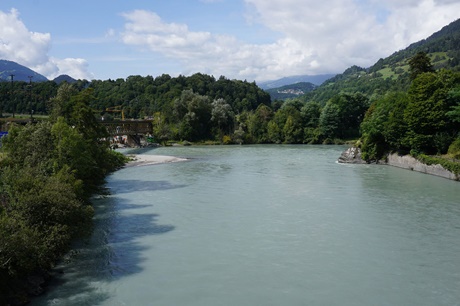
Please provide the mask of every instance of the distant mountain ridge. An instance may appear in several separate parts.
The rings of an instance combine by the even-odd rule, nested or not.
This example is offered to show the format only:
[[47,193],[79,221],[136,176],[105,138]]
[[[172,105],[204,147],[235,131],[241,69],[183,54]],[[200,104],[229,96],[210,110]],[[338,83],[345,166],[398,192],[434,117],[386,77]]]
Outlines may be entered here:
[[279,100],[283,100],[300,96],[305,94],[313,90],[319,86],[309,82],[299,82],[297,83],[283,86],[278,88],[266,89],[265,91],[270,94],[272,101]]
[[306,82],[311,83],[317,86],[321,85],[325,81],[335,76],[335,74],[322,74],[320,75],[302,75],[286,77],[276,80],[266,81],[258,83],[258,86],[264,90],[271,89],[302,82]]
[[48,79],[42,75],[24,66],[12,61],[4,60],[0,60],[0,81],[11,81],[11,75],[14,75],[13,80],[16,81],[20,81],[29,82],[31,76],[33,82],[39,82],[48,81]]
[[[36,72],[25,66],[19,64],[15,62],[6,60],[0,60],[0,82],[5,81],[11,81],[11,75],[13,75],[13,81],[19,81],[30,82],[28,81],[37,82],[44,82],[49,81],[46,77]],[[59,84],[65,81],[70,84],[77,82],[78,81],[66,74],[57,77],[52,80],[58,84]]]
[[57,77],[52,81],[57,82],[55,83],[59,84],[65,81],[66,82],[70,84],[77,82],[78,81],[69,76],[64,74]]
[[460,71],[460,18],[425,39],[411,44],[406,48],[394,53],[385,59],[381,58],[372,66],[368,68],[353,66],[347,69],[341,74],[339,74],[327,80],[315,90],[308,93],[300,98],[305,101],[316,101],[323,105],[330,99],[342,92],[360,92],[370,97],[383,94],[389,91],[406,91],[410,84],[408,60],[419,52],[425,52],[430,58],[435,69],[447,68],[456,71]]

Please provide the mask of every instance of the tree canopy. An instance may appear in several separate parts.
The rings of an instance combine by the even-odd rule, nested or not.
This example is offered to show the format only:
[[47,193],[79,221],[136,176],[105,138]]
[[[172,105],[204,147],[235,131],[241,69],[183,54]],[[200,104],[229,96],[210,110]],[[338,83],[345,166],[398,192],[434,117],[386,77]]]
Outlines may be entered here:
[[0,161],[0,304],[9,304],[9,300],[26,300],[24,290],[27,283],[21,280],[26,276],[48,270],[68,249],[72,240],[90,232],[93,213],[89,198],[102,182],[105,175],[123,165],[126,160],[124,156],[109,149],[108,143],[104,141],[100,126],[94,117],[88,104],[92,98],[90,89],[79,92],[71,90],[65,85],[52,101],[50,120],[44,120],[34,124],[30,123],[25,126],[12,125],[8,135],[2,139],[2,157]]

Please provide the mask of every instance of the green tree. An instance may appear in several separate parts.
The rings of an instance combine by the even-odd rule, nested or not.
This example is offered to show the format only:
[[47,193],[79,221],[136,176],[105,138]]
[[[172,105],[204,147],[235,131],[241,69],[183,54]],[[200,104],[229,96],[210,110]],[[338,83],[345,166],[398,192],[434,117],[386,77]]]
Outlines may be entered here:
[[448,96],[449,104],[451,104],[451,110],[447,112],[447,114],[452,121],[458,123],[460,123],[460,86],[456,86],[456,87],[449,91]]
[[435,153],[445,153],[449,145],[458,132],[458,127],[447,115],[456,100],[449,99],[449,93],[453,87],[457,85],[460,81],[460,74],[450,71],[442,70],[437,73],[424,73],[419,75],[413,82],[409,91],[409,102],[405,110],[404,117],[408,127],[407,140],[408,146],[417,151],[430,154]]
[[322,135],[327,139],[331,139],[335,138],[339,134],[340,122],[340,110],[338,105],[333,103],[334,102],[329,101],[325,106],[322,111],[319,120],[319,128]]
[[342,93],[329,100],[325,107],[323,109],[319,119],[319,127],[322,134],[327,138],[331,139],[338,138],[342,139],[358,137],[359,135],[359,127],[364,117],[364,115],[369,106],[369,101],[367,97],[360,93],[348,94],[350,93]]
[[212,110],[211,114],[212,114],[211,120],[215,125],[219,133],[218,137],[221,141],[224,133],[230,134],[230,128],[233,127],[234,119],[234,113],[231,106],[223,99],[219,98],[212,102]]
[[303,130],[300,118],[300,116],[293,117],[295,116],[290,115],[287,119],[285,124],[283,128],[284,140],[285,143],[291,143],[289,144],[298,143],[302,143],[303,139]]
[[319,120],[321,113],[321,107],[319,103],[313,101],[313,102],[306,103],[301,109],[301,114],[306,127],[313,128],[315,128],[319,126]]
[[267,130],[269,141],[273,143],[277,143],[278,144],[282,142],[283,136],[282,131],[278,125],[274,120],[272,120],[268,123],[267,128]]
[[[180,98],[174,103],[177,110],[174,111],[178,114],[176,116],[180,123],[179,134],[180,138],[194,141],[209,138],[211,134],[210,126],[211,128],[211,116],[212,106],[209,97],[198,94],[190,90],[184,90]],[[184,116],[181,119],[180,116]]]
[[269,142],[269,138],[267,129],[269,121],[270,121],[273,115],[271,108],[266,105],[262,104],[256,109],[256,111],[249,116],[248,125],[248,131],[252,138],[254,142],[259,143],[265,143]]
[[419,75],[423,73],[430,72],[434,72],[433,65],[432,67],[431,61],[427,54],[424,52],[419,52],[409,60],[409,66],[410,78],[413,80]]
[[384,154],[392,150],[403,150],[402,142],[407,128],[404,119],[404,111],[407,104],[407,95],[404,93],[389,93],[374,102],[369,108],[361,125],[361,129],[362,135],[361,140],[362,144],[361,148],[362,152],[362,157],[367,161],[374,161],[379,160],[384,157]]
[[154,136],[157,140],[165,145],[167,141],[171,138],[171,133],[170,126],[166,123],[166,119],[164,115],[160,112],[158,112],[154,114],[153,123],[153,134]]

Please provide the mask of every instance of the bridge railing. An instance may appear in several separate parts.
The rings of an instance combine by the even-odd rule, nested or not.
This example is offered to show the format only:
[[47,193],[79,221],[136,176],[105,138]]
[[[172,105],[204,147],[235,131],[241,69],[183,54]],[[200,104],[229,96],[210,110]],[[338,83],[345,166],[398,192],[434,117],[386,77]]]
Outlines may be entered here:
[[146,134],[151,134],[152,132],[153,126],[151,121],[146,120],[132,121],[127,120],[123,121],[102,121],[101,124],[105,126],[108,132],[112,136],[133,135]]

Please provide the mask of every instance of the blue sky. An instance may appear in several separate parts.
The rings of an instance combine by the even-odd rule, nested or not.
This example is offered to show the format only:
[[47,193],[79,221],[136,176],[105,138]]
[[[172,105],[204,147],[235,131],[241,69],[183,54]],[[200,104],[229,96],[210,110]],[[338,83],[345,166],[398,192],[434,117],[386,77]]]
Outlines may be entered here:
[[131,75],[156,76],[166,73],[175,76],[179,74],[188,75],[199,72],[236,79],[263,81],[294,75],[309,74],[339,73],[351,65],[368,67],[378,60],[406,47],[410,44],[424,38],[460,17],[460,0],[331,0],[327,1],[307,0],[136,0],[125,1],[115,0],[72,1],[40,0],[1,0],[0,5],[0,58],[14,61],[31,68],[49,78],[64,74],[83,79],[108,79],[125,78]]

